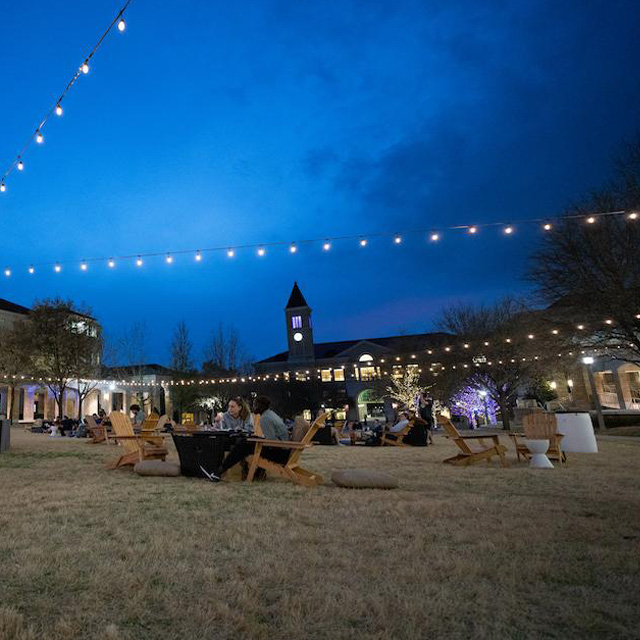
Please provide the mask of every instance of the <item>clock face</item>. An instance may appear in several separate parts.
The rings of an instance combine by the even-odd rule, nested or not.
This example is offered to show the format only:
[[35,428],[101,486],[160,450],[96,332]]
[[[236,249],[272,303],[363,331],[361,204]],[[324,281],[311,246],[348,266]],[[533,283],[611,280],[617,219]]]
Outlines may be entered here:
[[293,337],[296,342],[299,342],[303,340],[303,336],[301,332],[298,332],[294,333]]

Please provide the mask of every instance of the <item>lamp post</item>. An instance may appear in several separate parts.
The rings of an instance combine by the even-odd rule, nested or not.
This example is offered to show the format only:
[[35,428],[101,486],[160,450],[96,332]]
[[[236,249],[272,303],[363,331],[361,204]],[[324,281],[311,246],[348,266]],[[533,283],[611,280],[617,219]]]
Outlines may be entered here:
[[602,408],[597,390],[591,365],[595,362],[593,356],[583,356],[582,361],[585,366],[587,373],[592,395],[596,409],[599,431],[605,431],[606,428],[602,411]]

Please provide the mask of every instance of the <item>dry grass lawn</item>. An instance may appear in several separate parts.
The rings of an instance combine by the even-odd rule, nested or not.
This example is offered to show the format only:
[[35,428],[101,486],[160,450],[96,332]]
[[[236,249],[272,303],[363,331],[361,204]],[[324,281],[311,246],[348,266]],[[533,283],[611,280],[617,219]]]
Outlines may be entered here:
[[136,639],[315,638],[640,638],[640,447],[634,442],[602,440],[600,455],[572,454],[568,467],[538,473],[512,461],[510,470],[484,464],[466,470],[440,464],[454,449],[442,436],[428,449],[316,447],[304,454],[305,465],[330,477],[332,468],[369,467],[391,471],[401,479],[400,490],[343,490],[331,485],[307,490],[276,479],[250,485],[234,482],[217,485],[188,478],[142,478],[127,470],[106,471],[103,461],[117,454],[117,447],[31,434],[12,429],[12,452],[0,455],[0,636],[1,640]]

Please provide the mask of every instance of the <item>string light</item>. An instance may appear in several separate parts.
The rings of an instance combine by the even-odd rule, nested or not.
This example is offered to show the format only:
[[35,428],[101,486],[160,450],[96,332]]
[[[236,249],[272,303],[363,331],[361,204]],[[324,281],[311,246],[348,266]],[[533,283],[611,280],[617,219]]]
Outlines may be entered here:
[[59,273],[60,273],[62,268],[60,264],[58,263],[57,262],[54,266],[54,272]]
[[167,264],[172,264],[174,259],[173,258],[171,254],[167,254],[165,260]]
[[114,268],[115,266],[115,262],[113,258],[110,258],[108,261],[108,267],[110,268]]
[[638,217],[638,213],[636,212],[631,212],[628,217],[631,220],[636,220]]
[[477,228],[476,226],[472,226],[468,228],[468,230],[469,234],[473,234],[472,235],[477,233]]
[[11,276],[11,269],[7,268],[6,268],[4,272],[4,275],[7,277]]
[[82,262],[80,266],[80,269],[83,271],[87,271],[88,267],[88,266],[86,262]]
[[596,222],[596,218],[594,216],[590,216],[586,218],[586,222],[590,224],[592,224]]
[[138,256],[135,263],[137,267],[141,267],[143,265],[143,261],[141,257],[142,256]]
[[514,230],[512,226],[507,226],[506,228],[505,226],[504,232],[506,235],[510,235],[512,234]]
[[89,63],[92,58],[104,41],[109,32],[117,25],[118,30],[123,31],[125,27],[123,14],[132,0],[126,0],[124,5],[114,18],[93,47],[79,68],[75,68],[71,79],[67,81],[63,90],[52,107],[48,110],[46,114],[39,122],[35,135],[32,134],[20,151],[16,159],[10,164],[8,169],[4,173],[0,174],[0,180],[4,181],[15,167],[18,171],[23,171],[23,164],[21,158],[34,140],[38,144],[44,143],[44,138],[41,131],[51,115],[55,113],[58,117],[63,114],[61,103],[67,94],[75,84],[81,75],[89,73]]
[[33,266],[29,266],[28,271],[29,274],[34,274],[35,272],[35,270]]
[[552,225],[550,223],[546,223],[543,225],[543,229],[546,231],[550,231],[552,229]]
[[4,182],[1,182],[0,185],[0,192],[3,192],[3,194],[6,190],[6,186]]
[[[219,246],[205,249],[191,249],[174,252],[168,252],[165,256],[167,263],[173,262],[175,253],[191,253],[194,257],[195,261],[200,262],[205,252],[219,252],[226,251],[227,257],[232,258],[236,256],[236,248]],[[298,242],[285,243],[277,242],[272,244],[277,245],[287,244],[290,252],[295,254],[300,243],[320,243],[322,250],[328,251],[332,248],[332,238],[317,239],[303,239]],[[447,229],[463,231],[471,233],[474,229],[476,233],[481,226],[497,226],[501,223],[486,223],[485,225],[459,226],[446,227]],[[342,236],[336,236],[333,240],[343,240],[358,239],[359,246],[364,247],[368,245],[367,237],[360,235],[354,235]],[[267,254],[266,245],[262,244],[249,245],[242,245],[242,248],[253,248],[260,258]],[[628,211],[618,211],[597,214],[593,216],[623,216],[627,218],[631,215]],[[137,266],[142,266],[142,258],[153,258],[159,254],[155,253],[140,253],[136,262]],[[395,243],[397,238],[404,238],[400,233],[390,234],[376,234],[381,237],[390,237]],[[430,232],[429,239],[433,242],[438,241],[441,237],[439,232]],[[93,256],[87,261],[107,261],[107,257]],[[4,182],[0,182],[0,191],[5,191],[7,187]],[[520,224],[535,222],[537,220],[519,220]],[[584,217],[570,216],[566,219],[577,219],[584,221]],[[515,231],[516,227],[511,225],[507,227],[502,226],[503,233],[507,228],[511,228]],[[114,257],[109,257],[109,266],[113,267]],[[129,259],[134,256],[125,255],[119,257],[123,259]],[[23,166],[21,159],[16,165],[19,169]],[[422,233],[414,230],[410,233]]]
[[397,244],[401,244],[402,242],[402,238],[400,235],[396,235],[394,238],[394,243]]

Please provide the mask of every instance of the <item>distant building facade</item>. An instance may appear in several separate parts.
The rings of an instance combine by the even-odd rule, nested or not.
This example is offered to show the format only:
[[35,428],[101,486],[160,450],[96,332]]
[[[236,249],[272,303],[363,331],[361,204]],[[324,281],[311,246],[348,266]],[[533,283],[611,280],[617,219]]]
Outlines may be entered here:
[[395,373],[400,374],[409,366],[419,367],[418,354],[441,347],[451,340],[451,336],[444,333],[429,333],[378,338],[365,338],[333,342],[315,342],[312,323],[312,310],[296,282],[284,310],[288,350],[255,363],[257,375],[273,374],[282,375],[286,380],[303,382],[314,380],[320,384],[325,406],[339,412],[348,404],[349,419],[364,419],[383,420],[393,414],[392,400],[385,396],[382,381]]

